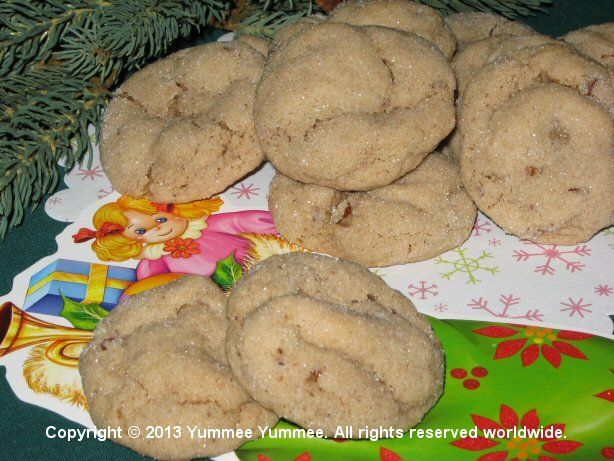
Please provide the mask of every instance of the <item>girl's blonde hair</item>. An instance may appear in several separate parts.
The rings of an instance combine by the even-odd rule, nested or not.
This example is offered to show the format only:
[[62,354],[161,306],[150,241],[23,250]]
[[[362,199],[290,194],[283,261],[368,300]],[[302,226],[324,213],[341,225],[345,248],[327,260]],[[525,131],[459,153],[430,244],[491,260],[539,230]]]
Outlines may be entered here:
[[[146,214],[152,215],[161,211],[160,205],[145,199],[124,195],[114,202],[109,203],[101,207],[95,214],[93,218],[93,223],[96,230],[100,230],[106,222],[119,225],[125,228],[130,224],[123,212],[133,210]],[[142,252],[143,244],[119,233],[97,237],[91,247],[102,261],[124,261],[131,258],[137,258]],[[205,217],[220,209],[223,202],[218,196],[210,199],[195,201],[190,203],[169,205],[165,211],[189,220]]]

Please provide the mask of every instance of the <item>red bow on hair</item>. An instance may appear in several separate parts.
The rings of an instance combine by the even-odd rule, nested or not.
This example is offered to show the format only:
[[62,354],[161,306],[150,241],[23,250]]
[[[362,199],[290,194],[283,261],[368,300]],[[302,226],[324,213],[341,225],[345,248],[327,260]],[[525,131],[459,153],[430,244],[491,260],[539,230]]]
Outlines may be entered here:
[[162,204],[154,202],[151,202],[152,205],[155,206],[158,212],[163,212],[172,213],[174,209],[174,203]]
[[109,222],[104,222],[99,230],[95,231],[90,229],[84,228],[79,229],[78,233],[72,236],[75,243],[82,243],[95,238],[100,238],[104,237],[108,235],[115,235],[119,234],[124,231],[124,227],[118,224]]

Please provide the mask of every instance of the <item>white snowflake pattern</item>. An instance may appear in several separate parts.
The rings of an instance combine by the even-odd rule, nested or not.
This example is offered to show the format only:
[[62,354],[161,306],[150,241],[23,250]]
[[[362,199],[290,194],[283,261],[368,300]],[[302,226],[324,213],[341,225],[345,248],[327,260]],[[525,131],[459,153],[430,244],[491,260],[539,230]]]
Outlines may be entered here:
[[586,309],[593,305],[590,303],[584,303],[584,299],[580,298],[578,301],[574,301],[572,298],[568,298],[569,303],[561,302],[560,304],[564,305],[569,307],[561,309],[561,312],[569,311],[569,318],[573,317],[577,313],[579,317],[584,318],[584,313],[592,313],[592,310]]
[[606,284],[600,284],[595,287],[594,288],[594,292],[600,296],[610,296],[613,292],[614,294],[614,288],[613,288]]
[[545,260],[544,264],[536,266],[534,271],[543,275],[552,275],[556,272],[555,263],[559,262],[564,265],[564,268],[572,273],[582,270],[586,265],[582,262],[571,260],[572,256],[584,257],[591,255],[591,249],[586,245],[577,246],[571,250],[561,250],[558,245],[544,245],[524,240],[524,244],[533,246],[537,248],[537,252],[533,253],[523,250],[514,250],[513,255],[517,262],[522,262],[533,258],[537,259],[544,258]]
[[488,243],[491,247],[495,247],[501,245],[501,240],[492,238],[488,242]]
[[62,203],[62,199],[58,197],[51,197],[48,201],[48,203],[52,205],[56,205]]
[[474,310],[483,310],[493,316],[498,318],[515,319],[523,319],[531,321],[542,321],[543,314],[537,309],[527,309],[524,313],[519,315],[510,313],[510,308],[519,304],[521,299],[510,294],[511,295],[500,295],[498,300],[502,307],[499,311],[495,308],[488,305],[488,300],[481,297],[477,299],[473,299],[466,305]]
[[479,236],[484,235],[480,233],[482,232],[489,233],[492,231],[491,222],[486,220],[482,221],[478,218],[477,218],[474,224],[473,229],[473,235],[475,236]]
[[237,199],[246,198],[248,201],[252,196],[256,196],[260,195],[258,191],[260,191],[260,187],[254,187],[254,184],[252,183],[245,185],[245,183],[242,183],[237,186],[232,187],[231,194],[236,196]]
[[448,308],[446,304],[442,303],[438,303],[434,305],[433,309],[439,312],[443,312],[448,310]]
[[100,165],[97,165],[90,169],[86,169],[80,168],[76,174],[84,181],[87,179],[94,181],[96,177],[104,177],[104,175]]
[[425,300],[430,295],[437,296],[438,294],[437,288],[438,288],[436,284],[431,284],[427,286],[428,281],[419,281],[419,286],[415,286],[414,284],[409,284],[408,289],[409,295],[413,297],[419,295],[419,299]]

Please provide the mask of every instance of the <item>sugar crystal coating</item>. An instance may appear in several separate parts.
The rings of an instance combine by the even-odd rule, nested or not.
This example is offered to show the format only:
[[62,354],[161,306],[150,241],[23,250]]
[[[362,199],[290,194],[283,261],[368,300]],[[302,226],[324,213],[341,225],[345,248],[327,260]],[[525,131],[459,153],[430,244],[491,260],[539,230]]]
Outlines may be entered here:
[[230,322],[227,339],[227,355],[236,377],[253,397],[285,418],[306,428],[320,429],[328,436],[333,436],[338,426],[366,427],[391,426],[405,430],[418,423],[440,396],[443,386],[443,351],[427,321],[419,314],[409,300],[367,269],[359,265],[312,253],[293,253],[271,257],[259,264],[236,285],[229,301]]
[[611,71],[614,71],[614,22],[593,25],[570,32],[561,38],[577,49],[583,54],[595,60],[606,67]]
[[463,189],[458,166],[439,152],[429,154],[419,167],[393,183],[367,192],[340,192],[330,188],[300,183],[278,173],[270,185],[269,206],[277,228],[284,237],[308,249],[351,260],[369,266],[386,266],[418,261],[433,257],[462,244],[470,235],[476,216],[476,207]]
[[279,171],[296,180],[344,190],[367,190],[390,183],[416,167],[454,127],[453,95],[455,86],[455,78],[447,61],[433,45],[417,36],[398,30],[375,26],[357,27],[339,23],[322,22],[315,24],[303,23],[296,32],[285,41],[274,45],[258,88],[254,110],[256,126],[262,149]]
[[[464,91],[469,82],[488,64],[504,56],[519,50],[543,45],[549,43],[556,43],[555,39],[542,35],[510,35],[502,34],[469,43],[461,49],[454,57],[451,64],[457,79],[457,98],[456,103],[457,121],[462,108]],[[460,156],[460,129],[458,123],[452,134],[446,141],[446,146],[453,157],[458,160]]]
[[518,36],[533,35],[537,33],[530,27],[517,21],[512,21],[496,14],[481,12],[466,12],[462,13],[456,13],[445,17],[445,22],[452,31],[456,38],[458,43],[458,47],[461,48],[472,42],[499,35],[509,35]]
[[612,118],[614,111],[614,83],[611,73],[597,63],[582,56],[563,43],[554,43],[521,50],[487,65],[465,88],[459,124],[461,139],[461,169],[465,187],[479,208],[507,232],[522,238],[542,243],[573,244],[589,240],[597,231],[614,223],[614,126]]
[[[140,453],[162,459],[186,459],[217,455],[233,450],[245,442],[248,438],[202,438],[190,436],[187,426],[217,429],[252,429],[256,438],[259,434],[257,426],[273,425],[277,420],[276,416],[256,403],[241,387],[232,375],[227,362],[224,347],[227,322],[226,315],[227,298],[210,279],[198,276],[185,276],[179,280],[129,298],[118,305],[96,328],[93,340],[81,355],[79,368],[92,419],[98,427],[121,427],[124,435],[115,441]],[[146,438],[146,426],[181,426],[181,437],[170,439],[166,437]],[[127,430],[131,425],[141,428],[141,436],[134,438],[128,437]]]
[[256,141],[252,113],[255,86],[262,73],[265,57],[243,41],[236,43],[211,43],[180,51],[149,65],[129,78],[116,92],[106,113],[100,140],[101,163],[113,186],[122,193],[166,203],[190,201],[207,198],[223,190],[259,165],[264,157]]
[[340,4],[333,12],[330,17],[331,22],[340,22],[355,25],[378,25],[401,30],[415,34],[431,42],[450,60],[456,48],[456,40],[453,34],[439,13],[429,6],[405,0],[349,0]]

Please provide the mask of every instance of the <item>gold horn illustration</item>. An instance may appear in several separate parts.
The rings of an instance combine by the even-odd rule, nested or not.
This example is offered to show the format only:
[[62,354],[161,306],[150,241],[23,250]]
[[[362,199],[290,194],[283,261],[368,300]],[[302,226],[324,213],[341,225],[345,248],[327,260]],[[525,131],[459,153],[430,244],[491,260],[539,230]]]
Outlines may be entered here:
[[90,342],[94,333],[90,331],[57,325],[41,320],[26,313],[10,302],[5,302],[0,308],[0,357],[22,348],[42,343],[50,343],[46,351],[46,356],[51,360],[62,365],[77,366],[79,353],[83,346]]

